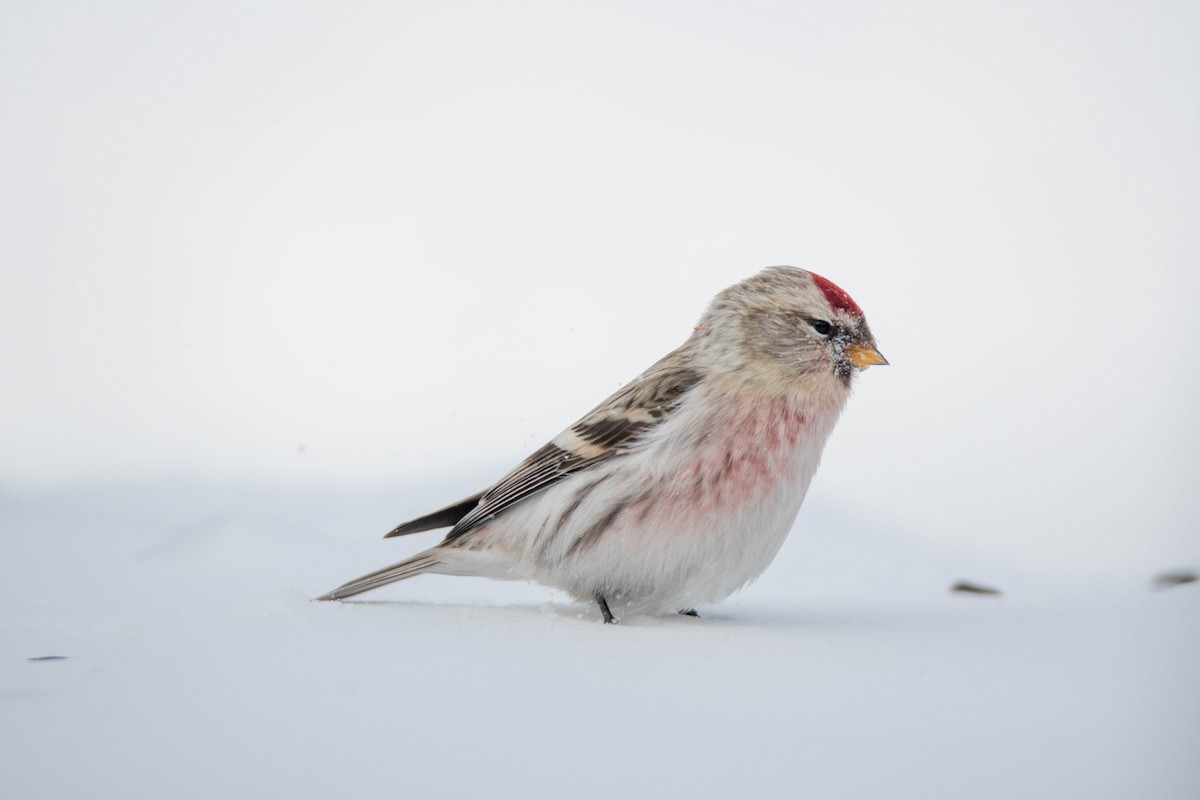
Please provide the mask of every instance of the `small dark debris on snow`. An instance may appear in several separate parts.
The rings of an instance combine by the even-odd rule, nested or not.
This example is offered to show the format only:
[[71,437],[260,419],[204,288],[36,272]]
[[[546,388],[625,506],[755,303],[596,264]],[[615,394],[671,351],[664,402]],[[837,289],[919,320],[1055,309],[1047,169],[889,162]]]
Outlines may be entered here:
[[27,659],[28,661],[35,662],[58,661],[67,659],[69,657],[58,655],[49,655],[47,656],[31,657]]
[[950,587],[950,592],[992,596],[999,596],[1002,594],[1000,590],[990,587],[963,580],[961,580]]
[[1155,577],[1153,584],[1156,589],[1164,589],[1186,584],[1196,582],[1200,579],[1196,572],[1185,570],[1175,570],[1162,573]]

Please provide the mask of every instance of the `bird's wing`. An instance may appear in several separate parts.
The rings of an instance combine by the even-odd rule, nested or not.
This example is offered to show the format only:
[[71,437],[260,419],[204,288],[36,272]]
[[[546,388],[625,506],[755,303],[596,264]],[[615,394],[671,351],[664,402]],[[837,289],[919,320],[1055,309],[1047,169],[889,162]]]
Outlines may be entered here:
[[464,516],[477,506],[484,493],[480,493],[439,510],[397,526],[383,537],[387,538],[452,526],[459,522]]
[[693,368],[660,363],[620,390],[583,418],[533,454],[481,496],[477,505],[459,519],[447,536],[445,542],[453,541],[525,499],[572,475],[635,449],[648,432],[664,422],[692,388],[699,382],[701,374]]

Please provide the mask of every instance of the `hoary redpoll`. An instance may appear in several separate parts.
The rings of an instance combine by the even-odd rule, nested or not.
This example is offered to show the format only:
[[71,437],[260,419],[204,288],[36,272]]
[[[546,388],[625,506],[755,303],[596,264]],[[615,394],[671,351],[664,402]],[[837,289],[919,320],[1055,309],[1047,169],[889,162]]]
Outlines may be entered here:
[[792,526],[818,464],[825,443],[849,395],[856,371],[887,362],[878,351],[861,310],[845,292],[820,275],[790,267],[773,267],[717,294],[688,340],[481,493],[393,529],[389,537],[451,526],[443,542],[410,558],[341,586],[319,599],[342,599],[423,573],[529,580],[560,588],[582,601],[597,603],[607,623],[617,614],[694,612],[696,605],[723,599],[759,575],[772,560]]

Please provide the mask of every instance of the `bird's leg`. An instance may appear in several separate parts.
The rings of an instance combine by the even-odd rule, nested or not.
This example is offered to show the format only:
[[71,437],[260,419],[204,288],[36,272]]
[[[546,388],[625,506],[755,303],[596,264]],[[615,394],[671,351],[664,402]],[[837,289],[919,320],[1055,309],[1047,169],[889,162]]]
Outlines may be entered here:
[[698,618],[699,616],[695,609],[684,609],[678,612],[679,614]]
[[604,623],[609,624],[617,624],[618,620],[613,616],[605,599],[601,594],[597,593],[594,597],[598,603],[604,619]]

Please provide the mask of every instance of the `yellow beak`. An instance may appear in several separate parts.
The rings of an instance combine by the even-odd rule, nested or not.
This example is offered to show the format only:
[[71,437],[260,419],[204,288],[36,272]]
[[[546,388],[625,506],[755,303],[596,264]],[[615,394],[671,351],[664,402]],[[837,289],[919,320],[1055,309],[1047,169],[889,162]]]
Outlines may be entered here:
[[851,362],[858,368],[863,369],[872,365],[888,365],[889,363],[879,351],[870,345],[852,344],[847,348],[846,352]]

